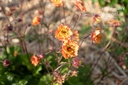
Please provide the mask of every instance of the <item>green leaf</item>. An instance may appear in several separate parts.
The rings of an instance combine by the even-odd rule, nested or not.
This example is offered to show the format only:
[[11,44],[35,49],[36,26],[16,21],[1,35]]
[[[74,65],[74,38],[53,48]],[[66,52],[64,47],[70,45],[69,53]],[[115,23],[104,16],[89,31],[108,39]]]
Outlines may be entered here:
[[90,28],[92,27],[89,26],[85,26],[81,28],[83,29],[80,30],[80,36],[84,36],[82,35],[89,31]]
[[43,78],[42,76],[38,85],[43,85],[41,84],[46,85],[51,85],[52,83],[52,78],[51,74],[46,74],[48,75],[44,75]]
[[19,85],[25,85],[29,82],[28,81],[23,79],[24,80],[21,80],[19,81]]
[[34,73],[34,75],[38,75],[41,70],[42,70],[42,66],[38,65],[39,66],[36,66]]
[[103,0],[98,0],[100,5],[103,6],[105,5],[105,1]]

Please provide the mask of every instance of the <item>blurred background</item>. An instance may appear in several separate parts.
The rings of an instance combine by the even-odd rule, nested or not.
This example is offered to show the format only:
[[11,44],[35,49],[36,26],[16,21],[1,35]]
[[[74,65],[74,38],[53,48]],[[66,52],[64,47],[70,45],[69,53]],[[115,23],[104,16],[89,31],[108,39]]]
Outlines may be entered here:
[[[50,81],[49,77],[46,73],[46,69],[42,69],[42,67],[38,66],[35,68],[28,64],[30,63],[24,57],[28,56],[28,55],[45,53],[55,48],[59,50],[60,43],[54,38],[54,32],[59,24],[64,23],[74,29],[78,30],[80,37],[80,42],[83,42],[80,49],[79,48],[79,53],[78,57],[82,58],[82,62],[83,66],[78,69],[78,73],[77,77],[73,77],[67,80],[63,85],[128,85],[128,24],[127,26],[128,20],[128,0],[81,0],[86,10],[85,12],[80,12],[74,4],[76,0],[63,0],[65,6],[61,7],[57,7],[49,0],[0,0],[0,42],[1,40],[0,47],[0,61],[1,59],[0,68],[0,85],[50,85],[48,82]],[[93,42],[88,36],[85,40],[84,38],[93,32],[93,28],[100,28],[102,35],[102,39],[100,44],[91,43]],[[37,16],[41,17],[41,24],[37,26],[33,26],[32,23],[33,18]],[[13,61],[12,66],[8,67],[4,67],[3,64],[4,59],[9,59]],[[97,14],[100,18],[100,22],[94,24],[93,19]],[[111,20],[117,20],[122,23],[119,27],[117,22],[112,23]],[[26,47],[29,54],[22,54],[22,52],[26,52]],[[34,69],[33,72],[29,69]],[[116,26],[117,27],[113,27],[113,25]],[[21,40],[24,39],[24,41]],[[20,56],[20,58],[17,57]]]

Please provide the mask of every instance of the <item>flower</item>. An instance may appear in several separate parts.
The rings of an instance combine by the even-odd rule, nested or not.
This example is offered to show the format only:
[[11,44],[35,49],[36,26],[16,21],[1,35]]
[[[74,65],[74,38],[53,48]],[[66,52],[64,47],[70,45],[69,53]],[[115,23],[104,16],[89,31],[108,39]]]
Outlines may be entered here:
[[40,58],[34,55],[31,57],[31,63],[35,66],[37,66],[40,61]]
[[63,83],[64,83],[66,76],[67,75],[63,75],[57,72],[54,72],[55,79],[58,84],[61,85]]
[[57,7],[64,5],[63,4],[62,0],[49,0]]
[[18,54],[18,52],[16,51],[14,51],[14,54],[13,54],[15,58]]
[[72,76],[70,77],[77,76],[78,72],[79,71],[73,70],[72,70],[70,74]]
[[12,31],[13,29],[13,28],[12,24],[8,24],[10,25],[7,25],[7,31]]
[[37,55],[40,59],[44,58],[44,54],[40,54],[38,55]]
[[78,68],[81,64],[81,59],[77,57],[73,59],[72,62],[72,66],[76,68]]
[[112,26],[116,28],[117,27],[119,27],[122,23],[118,20],[110,20],[108,23]]
[[64,58],[66,59],[77,56],[78,55],[78,51],[79,47],[77,42],[75,41],[68,40],[67,42],[63,43],[62,47],[61,52]]
[[94,44],[95,43],[99,44],[100,43],[102,38],[101,33],[99,28],[95,28],[97,29],[93,32],[92,33],[90,36]]
[[35,26],[39,24],[40,24],[41,18],[40,20],[40,16],[39,18],[38,16],[34,18],[32,22],[33,25]]
[[77,0],[76,0],[75,4],[77,8],[81,11],[85,11],[86,9],[83,4],[83,3]]
[[72,40],[77,41],[79,41],[79,34],[77,30],[73,30]]
[[7,67],[8,66],[12,63],[7,59],[6,58],[3,62],[3,66]]
[[93,17],[93,21],[97,23],[100,21],[100,16],[97,14],[96,13]]
[[58,28],[55,33],[55,37],[59,40],[63,41],[70,38],[71,35],[73,34],[69,27],[66,25],[60,24],[58,27]]

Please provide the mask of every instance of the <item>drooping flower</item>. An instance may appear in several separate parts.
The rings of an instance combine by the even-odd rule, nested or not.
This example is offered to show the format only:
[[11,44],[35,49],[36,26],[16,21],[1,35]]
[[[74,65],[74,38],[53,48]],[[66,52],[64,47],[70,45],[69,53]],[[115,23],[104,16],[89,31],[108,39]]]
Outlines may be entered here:
[[38,17],[35,17],[32,21],[32,25],[36,26],[36,25],[40,24],[41,20],[41,18],[37,16]]
[[31,63],[35,66],[37,66],[39,64],[40,60],[40,58],[34,55],[31,57]]
[[113,20],[115,19],[111,20],[108,22],[111,26],[115,27],[115,28],[120,26],[122,23],[118,20]]
[[71,35],[73,34],[69,27],[66,25],[61,24],[61,25],[58,26],[58,28],[55,33],[55,37],[59,40],[63,41],[70,38]]
[[81,59],[77,57],[75,57],[72,61],[72,66],[76,68],[78,68],[81,64]]
[[79,47],[77,42],[75,41],[68,40],[67,42],[63,43],[61,51],[64,58],[66,59],[70,58],[75,57],[78,55],[78,51]]
[[91,40],[92,38],[93,43],[95,43],[99,44],[101,41],[102,37],[101,32],[99,28],[96,28],[94,32],[92,32],[92,34],[90,36]]
[[75,2],[75,4],[78,9],[78,10],[82,11],[86,11],[86,8],[85,8],[83,3],[77,0]]
[[97,14],[96,13],[93,17],[93,21],[97,23],[100,21],[100,16]]
[[59,7],[63,5],[63,1],[61,0],[49,0],[57,7]]

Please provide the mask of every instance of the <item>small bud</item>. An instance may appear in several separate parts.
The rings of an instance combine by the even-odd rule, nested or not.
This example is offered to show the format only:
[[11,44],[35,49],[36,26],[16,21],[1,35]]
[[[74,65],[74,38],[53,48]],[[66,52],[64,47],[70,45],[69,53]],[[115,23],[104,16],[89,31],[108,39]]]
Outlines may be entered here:
[[19,18],[18,17],[17,22],[22,22],[22,20],[23,19]]
[[76,68],[78,68],[81,64],[81,59],[77,57],[73,59],[72,62],[72,66]]
[[122,67],[125,71],[126,68],[126,65],[122,65]]
[[14,51],[14,54],[13,54],[15,58],[18,54],[18,52],[16,51]]
[[7,31],[12,31],[13,30],[13,26],[11,24],[7,26]]
[[3,66],[7,67],[8,66],[12,63],[7,59],[6,58],[3,62]]
[[70,75],[73,76],[77,76],[78,72],[79,71],[74,70],[72,71],[71,71]]
[[40,59],[44,58],[44,55],[43,54],[39,54],[38,56]]

